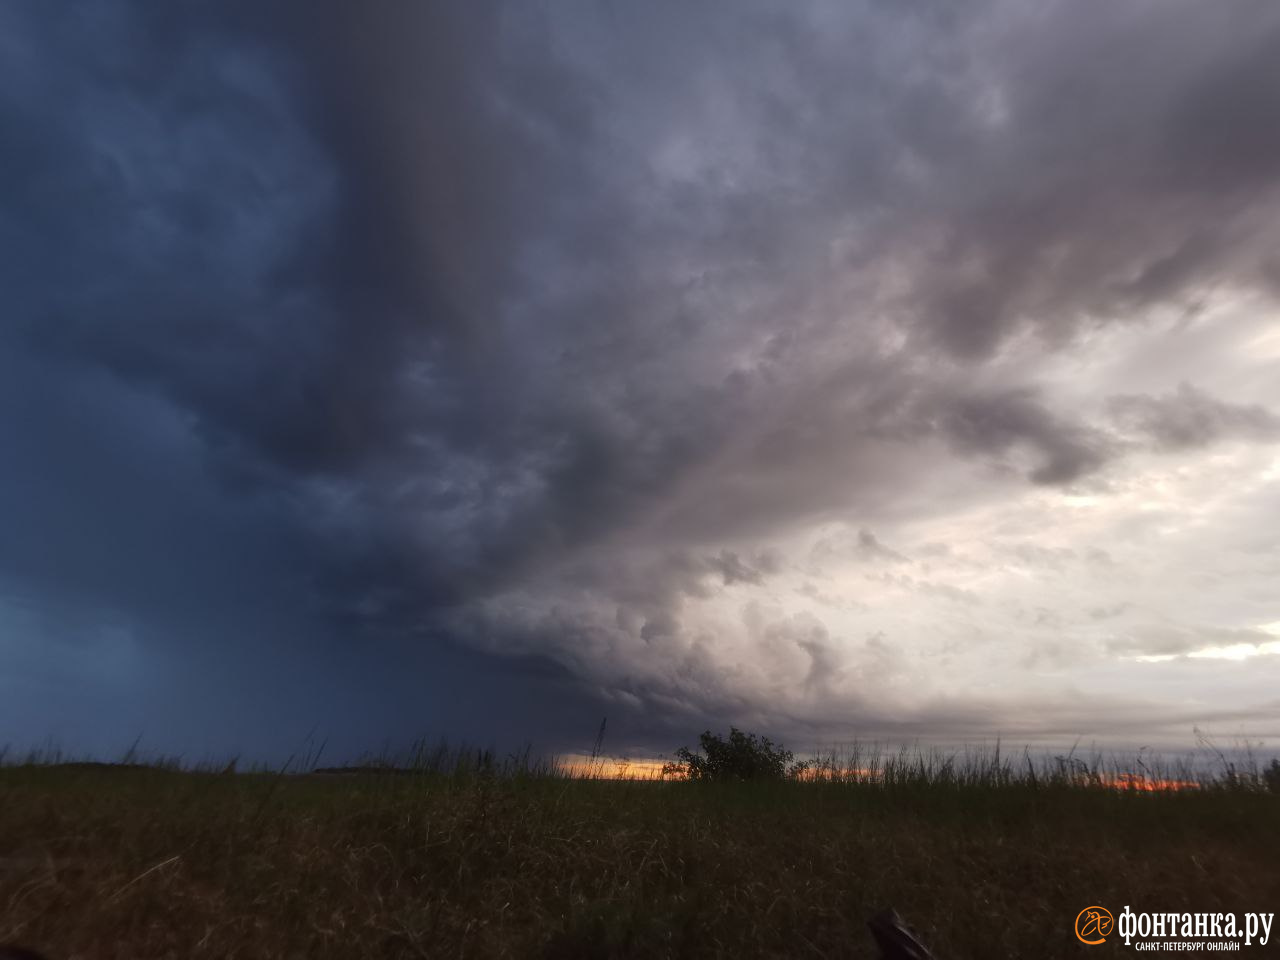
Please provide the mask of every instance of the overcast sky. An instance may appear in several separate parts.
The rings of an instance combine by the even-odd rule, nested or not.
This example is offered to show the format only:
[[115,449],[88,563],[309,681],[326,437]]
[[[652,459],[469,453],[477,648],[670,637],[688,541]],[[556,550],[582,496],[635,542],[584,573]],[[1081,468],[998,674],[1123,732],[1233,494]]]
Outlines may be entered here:
[[133,741],[190,755],[287,752],[313,730],[347,752],[421,736],[581,749],[607,714],[614,750],[665,754],[707,726],[740,725],[803,747],[852,738],[1193,744],[1193,728],[1280,745],[1280,7],[1272,0],[1179,0],[476,3],[32,3],[0,1],[0,270],[6,302],[0,329],[0,741],[109,753]]

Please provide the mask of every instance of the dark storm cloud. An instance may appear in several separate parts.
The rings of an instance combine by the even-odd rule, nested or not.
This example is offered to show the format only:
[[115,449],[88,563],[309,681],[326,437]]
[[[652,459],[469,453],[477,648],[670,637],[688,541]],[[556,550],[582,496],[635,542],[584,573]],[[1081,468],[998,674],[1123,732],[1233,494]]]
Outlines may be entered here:
[[1173,450],[1200,447],[1225,439],[1239,439],[1269,442],[1280,441],[1280,417],[1259,405],[1237,405],[1218,400],[1183,382],[1175,392],[1165,396],[1127,395],[1111,397],[1108,401],[1109,411],[1122,427],[1147,439],[1160,449]]
[[1266,118],[1279,108],[1280,72],[1273,54],[1280,39],[1280,16],[1266,4],[1248,3],[1224,11],[1186,5],[1086,3],[1012,12],[1006,28],[993,31],[1006,46],[990,78],[998,92],[990,124],[976,125],[958,152],[937,156],[953,200],[934,231],[937,253],[923,277],[929,311],[923,319],[949,348],[967,356],[988,352],[1012,329],[1030,323],[1052,338],[1150,302],[1185,299],[1194,306],[1205,283],[1258,283],[1271,256],[1255,238],[1269,229],[1263,209],[1273,209],[1279,142]]
[[952,400],[940,414],[942,432],[962,450],[985,453],[1002,454],[1018,446],[1025,446],[1033,451],[1039,461],[1027,475],[1036,484],[1062,484],[1071,482],[1100,468],[1112,455],[1113,442],[1109,436],[1095,428],[1069,422],[1050,412],[1025,390],[1018,389],[991,396],[976,395]]
[[743,561],[735,551],[722,550],[718,556],[708,558],[708,564],[721,575],[724,585],[728,586],[738,582],[754,584],[760,584],[765,576],[761,570]]
[[[1211,285],[1274,287],[1280,15],[1273,5],[1054,4],[1035,12],[996,2],[966,13],[941,5],[644,4],[85,4],[5,8],[0,121],[7,137],[2,269],[12,318],[0,334],[11,466],[0,484],[0,511],[18,532],[0,545],[2,576],[51,606],[120,617],[181,661],[188,646],[252,637],[226,649],[379,643],[391,666],[451,646],[528,658],[503,667],[468,661],[469,675],[571,677],[584,712],[598,701],[709,713],[757,710],[757,692],[736,689],[681,614],[687,600],[768,585],[779,563],[764,543],[797,523],[940,509],[967,494],[928,486],[949,454],[1010,468],[1011,483],[1066,486],[1104,468],[1123,452],[1110,436],[1053,407],[1034,385],[983,379],[982,368],[1022,336],[1060,347],[1079,333],[1165,303],[1193,311]],[[1172,399],[1118,398],[1116,416],[1165,447],[1275,432],[1272,415],[1184,391]],[[796,626],[812,671],[838,672],[828,637]],[[861,548],[886,560],[892,552],[869,535]]]
[[[432,726],[465,735],[502,736],[511,670],[439,648],[425,658],[411,647],[423,605],[460,589],[435,555],[418,551],[391,509],[409,474],[435,466],[430,446],[413,462],[401,452],[412,441],[401,405],[418,399],[418,370],[404,370],[400,350],[409,336],[393,296],[370,282],[370,266],[349,261],[338,243],[343,178],[297,102],[291,63],[200,15],[84,3],[64,18],[9,7],[3,124],[9,149],[3,268],[11,316],[0,336],[5,471],[0,479],[0,595],[19,620],[5,626],[25,647],[8,649],[5,725],[11,736],[39,737],[58,728],[79,741],[87,717],[99,714],[118,739],[173,730],[178,748],[208,739],[218,749],[281,750],[338,704],[346,704],[334,732],[356,748]],[[459,681],[496,698],[467,724],[465,708],[440,693]],[[446,507],[462,499],[443,477],[420,497]],[[106,664],[102,677],[83,672],[89,658]]]

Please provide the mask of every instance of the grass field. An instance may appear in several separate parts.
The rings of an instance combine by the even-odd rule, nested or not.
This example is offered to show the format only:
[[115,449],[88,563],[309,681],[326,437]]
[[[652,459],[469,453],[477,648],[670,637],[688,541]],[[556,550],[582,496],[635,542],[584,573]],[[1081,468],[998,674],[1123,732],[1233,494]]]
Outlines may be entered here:
[[571,778],[519,764],[504,771],[458,761],[405,774],[281,775],[74,764],[11,764],[0,769],[0,939],[39,948],[51,959],[195,957],[851,957],[876,955],[864,921],[886,905],[898,908],[940,958],[1107,956],[1131,952],[1114,941],[1088,948],[1073,936],[1074,917],[1087,905],[1169,911],[1275,910],[1280,904],[1280,796],[1252,782],[1218,780],[1197,790],[1146,791],[1081,785],[1080,778],[1013,772],[1017,764],[971,766],[964,772],[930,763],[880,769],[872,782],[693,783]]

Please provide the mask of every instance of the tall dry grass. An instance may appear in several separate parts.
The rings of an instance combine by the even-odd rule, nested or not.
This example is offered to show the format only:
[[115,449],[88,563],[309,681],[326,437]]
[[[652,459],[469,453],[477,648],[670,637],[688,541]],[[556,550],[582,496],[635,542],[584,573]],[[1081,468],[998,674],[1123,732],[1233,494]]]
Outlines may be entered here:
[[0,771],[0,938],[38,947],[57,958],[861,956],[871,953],[864,920],[888,904],[905,914],[942,958],[1079,956],[1071,921],[1084,905],[1187,911],[1269,910],[1280,897],[1280,796],[1266,788],[1264,772],[1149,768],[1152,779],[1196,781],[1196,790],[1118,788],[1107,777],[1134,771],[1076,755],[1035,757],[1030,751],[895,751],[866,746],[819,758],[810,781],[701,784],[568,776],[563,766],[530,755],[417,744],[412,751],[366,759],[354,772],[304,773],[324,760],[308,754],[275,771],[235,772],[227,762],[184,768],[176,761],[128,766],[74,764],[56,756],[12,757]]

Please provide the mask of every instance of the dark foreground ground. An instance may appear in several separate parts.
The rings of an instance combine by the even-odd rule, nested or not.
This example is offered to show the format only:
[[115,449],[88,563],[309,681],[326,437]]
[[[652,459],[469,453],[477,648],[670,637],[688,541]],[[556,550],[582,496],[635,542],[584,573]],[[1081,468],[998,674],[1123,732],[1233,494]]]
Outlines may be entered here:
[[[1154,794],[1052,785],[822,784],[720,785],[465,776],[292,776],[209,774],[87,767],[0,768],[0,939],[38,947],[53,960],[76,958],[182,958],[875,956],[864,921],[889,904],[915,925],[939,958],[1129,956],[1117,942],[1087,948],[1073,936],[1074,917],[1087,905],[1155,911],[1268,911],[1280,909],[1280,796],[1263,791],[1219,790]],[[1241,951],[1263,957],[1275,946]]]

